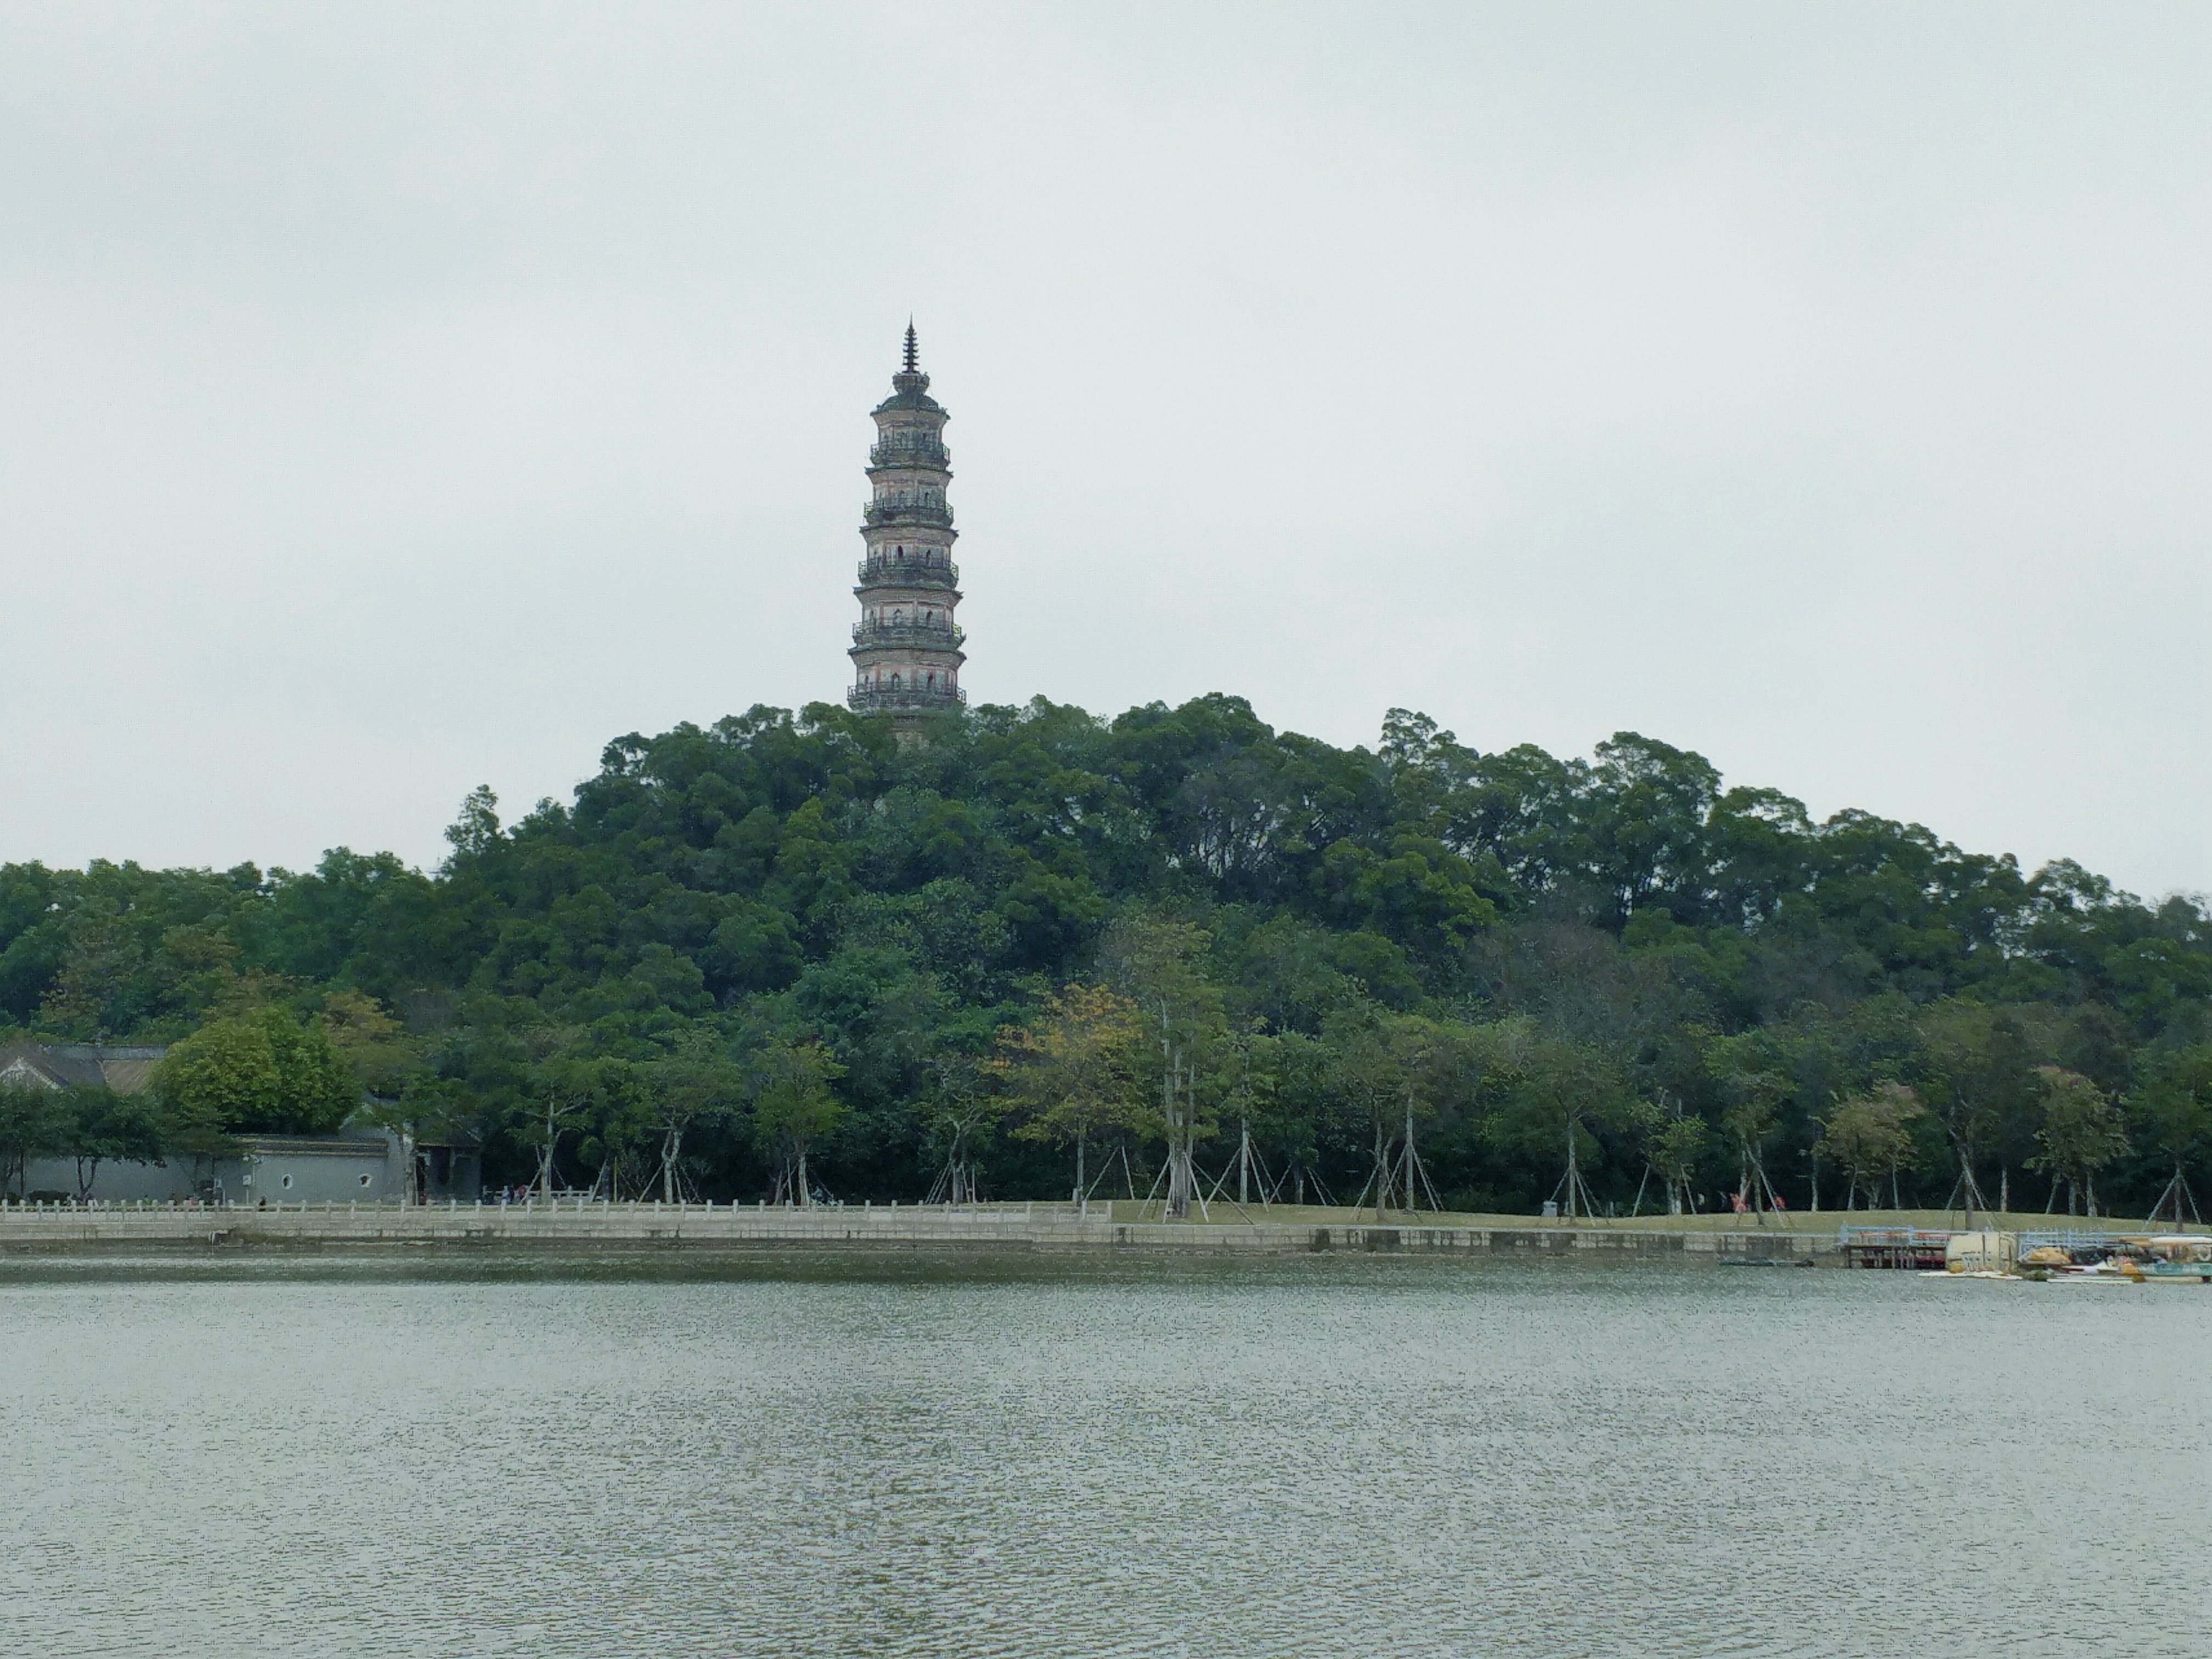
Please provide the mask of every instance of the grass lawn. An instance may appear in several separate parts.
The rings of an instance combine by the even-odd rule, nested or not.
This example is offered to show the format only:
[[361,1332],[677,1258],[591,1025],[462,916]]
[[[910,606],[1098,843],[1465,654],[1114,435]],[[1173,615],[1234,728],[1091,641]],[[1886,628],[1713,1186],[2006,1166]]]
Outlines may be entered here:
[[[1759,1217],[1723,1212],[1674,1217],[1650,1213],[1569,1223],[1523,1214],[1480,1214],[1422,1210],[1411,1215],[1394,1208],[1379,1224],[1524,1230],[1581,1228],[1664,1231],[1738,1231],[1766,1229],[1832,1233],[1839,1227],[1905,1227],[1943,1231],[1962,1230],[1966,1223],[1962,1212],[1932,1210],[1790,1212]],[[1224,1198],[1210,1202],[1203,1217],[1194,1208],[1190,1219],[1233,1223],[1247,1220],[1316,1226],[1377,1225],[1373,1209],[1311,1205],[1238,1206]],[[2076,1230],[2105,1232],[2146,1231],[2149,1224],[2139,1218],[2067,1217],[2053,1214],[1976,1211],[1975,1227],[2022,1231]],[[1163,1220],[1163,1202],[1123,1200],[1093,1200],[1091,1212],[1109,1208],[1116,1223]]]

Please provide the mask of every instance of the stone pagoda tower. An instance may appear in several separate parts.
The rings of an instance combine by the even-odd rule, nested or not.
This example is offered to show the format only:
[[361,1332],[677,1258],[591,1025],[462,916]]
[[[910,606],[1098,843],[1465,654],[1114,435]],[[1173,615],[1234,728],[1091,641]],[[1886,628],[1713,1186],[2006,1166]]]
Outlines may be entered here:
[[966,697],[958,683],[963,634],[954,620],[961,595],[951,550],[957,536],[945,493],[951,474],[941,434],[949,415],[928,393],[929,377],[918,370],[916,335],[910,322],[905,338],[902,369],[893,377],[893,393],[872,412],[878,431],[867,470],[873,488],[861,532],[866,547],[854,592],[861,608],[849,653],[856,673],[848,702],[857,712],[891,712],[904,730],[918,731],[925,716],[963,707]]

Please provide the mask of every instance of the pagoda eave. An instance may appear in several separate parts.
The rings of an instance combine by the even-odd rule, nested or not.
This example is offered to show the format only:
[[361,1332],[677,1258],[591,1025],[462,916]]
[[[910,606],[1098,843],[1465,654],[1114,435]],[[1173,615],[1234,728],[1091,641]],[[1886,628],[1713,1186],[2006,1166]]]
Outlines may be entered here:
[[[898,665],[903,667],[908,659],[917,660],[923,668],[939,668],[948,665],[955,668],[964,665],[967,657],[963,650],[922,647],[868,645],[848,647],[848,654],[858,665],[874,666],[878,659],[887,664],[892,656],[899,656]],[[867,665],[860,663],[863,657],[871,659]]]

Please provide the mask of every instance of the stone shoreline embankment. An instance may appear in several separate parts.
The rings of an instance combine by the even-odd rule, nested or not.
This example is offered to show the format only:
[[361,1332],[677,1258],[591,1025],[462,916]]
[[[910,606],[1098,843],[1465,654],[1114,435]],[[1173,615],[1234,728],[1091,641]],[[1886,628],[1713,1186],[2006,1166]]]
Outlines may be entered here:
[[1633,1223],[1445,1224],[1412,1220],[1116,1220],[1104,1205],[1081,1214],[1072,1204],[1013,1204],[951,1208],[918,1206],[776,1209],[744,1206],[574,1204],[507,1206],[0,1209],[0,1254],[104,1253],[122,1249],[210,1247],[305,1249],[390,1246],[743,1249],[799,1246],[1029,1250],[1127,1249],[1226,1254],[1284,1254],[1334,1251],[1449,1255],[1577,1254],[1706,1259],[1838,1260],[1836,1232],[1802,1224],[1735,1231],[1638,1228]]

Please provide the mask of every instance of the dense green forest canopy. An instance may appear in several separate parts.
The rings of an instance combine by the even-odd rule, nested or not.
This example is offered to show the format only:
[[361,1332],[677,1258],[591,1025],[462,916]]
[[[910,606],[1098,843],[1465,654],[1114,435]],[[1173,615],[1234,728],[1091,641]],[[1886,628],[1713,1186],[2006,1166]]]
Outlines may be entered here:
[[1482,756],[1419,714],[1394,710],[1376,747],[1344,750],[1265,726],[1241,698],[1218,696],[1103,719],[1042,701],[944,719],[924,744],[901,746],[886,720],[817,704],[617,739],[569,805],[547,800],[508,826],[488,789],[465,802],[437,872],[340,848],[309,872],[0,866],[0,1035],[107,1043],[191,1041],[168,1091],[195,1130],[327,1125],[331,1051],[349,1062],[388,1121],[483,1146],[488,1179],[748,1198],[775,1192],[911,1199],[952,1188],[1004,1197],[1066,1194],[1076,1163],[1145,1190],[1183,1122],[1200,1171],[1220,1171],[1246,1127],[1266,1168],[1310,1196],[1352,1197],[1410,1125],[1421,1139],[1417,1188],[1455,1208],[1526,1210],[1561,1194],[1569,1148],[1594,1203],[1713,1202],[1723,1191],[1943,1202],[1969,1169],[1984,1189],[2148,1207],[2207,1149],[2212,940],[2203,904],[2179,896],[2149,907],[2069,861],[2024,874],[2012,858],[1966,854],[1924,829],[1848,811],[1821,822],[1774,790],[1729,787],[1700,757],[1627,732],[1573,760],[1527,746]]

